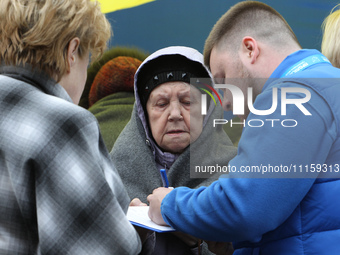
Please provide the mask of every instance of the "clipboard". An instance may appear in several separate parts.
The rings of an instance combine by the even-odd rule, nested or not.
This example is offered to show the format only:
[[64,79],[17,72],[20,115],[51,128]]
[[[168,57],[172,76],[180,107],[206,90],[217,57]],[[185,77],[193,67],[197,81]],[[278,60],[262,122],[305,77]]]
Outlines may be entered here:
[[131,224],[144,228],[157,232],[161,233],[164,232],[171,232],[176,231],[175,229],[169,226],[165,226],[159,225],[155,223],[149,218],[148,214],[149,206],[129,206],[127,213],[127,217]]

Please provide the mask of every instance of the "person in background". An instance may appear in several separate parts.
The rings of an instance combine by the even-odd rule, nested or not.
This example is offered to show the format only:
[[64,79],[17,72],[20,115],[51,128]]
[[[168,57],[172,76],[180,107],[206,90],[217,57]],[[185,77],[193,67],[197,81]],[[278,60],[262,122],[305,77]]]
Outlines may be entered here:
[[141,239],[126,217],[126,213],[130,200],[118,174],[112,167],[112,163],[101,137],[96,119],[91,113],[77,105],[85,85],[89,55],[96,58],[102,54],[111,35],[111,28],[97,1],[87,0],[42,0],[38,1],[16,0],[2,0],[0,6],[0,150],[0,254],[137,254],[141,249]]
[[107,62],[98,72],[92,84],[89,96],[91,104],[89,110],[97,118],[106,147],[111,150],[120,133],[130,119],[135,99],[134,100],[133,83],[134,75],[141,61],[135,58],[124,56],[119,56]]
[[97,118],[102,136],[107,149],[111,151],[114,143],[122,130],[130,119],[135,99],[134,94],[134,75],[141,62],[149,55],[141,49],[133,47],[113,47],[106,51],[100,59],[92,64],[88,69],[88,78],[87,78],[84,91],[81,97],[79,105],[87,109]]
[[321,46],[321,50],[322,52],[329,60],[335,67],[340,68],[340,49],[339,45],[340,37],[340,9],[336,10],[339,6],[340,5],[338,5],[333,8],[331,12],[325,19],[322,25],[323,33],[323,37]]
[[[191,158],[193,150],[200,155],[202,160],[207,164],[217,163],[221,165],[225,164],[236,155],[236,149],[220,125],[215,131],[213,126],[207,124],[213,119],[222,118],[223,111],[220,104],[215,105],[212,99],[205,118],[201,113],[201,91],[197,85],[190,85],[190,79],[197,78],[207,79],[212,84],[211,76],[203,63],[203,55],[196,50],[188,47],[174,46],[158,50],[149,56],[141,65],[135,75],[135,103],[131,119],[119,136],[110,154],[113,161],[121,177],[131,199],[140,198],[144,203],[148,194],[154,189],[163,185],[159,169],[165,169],[168,177],[169,185],[173,187],[185,186],[193,188],[208,185],[218,178],[212,174],[206,178],[190,178],[190,170]],[[149,237],[146,243],[150,246],[154,246],[154,254],[198,254],[198,239],[176,232],[174,233],[157,233]],[[203,254],[209,254],[205,244]],[[216,149],[215,144],[221,145]]]
[[[253,1],[242,1],[230,8],[216,23],[206,41],[204,49],[205,64],[209,67],[214,78],[221,83],[236,86],[238,92],[244,95],[244,115],[241,111],[243,102],[236,107],[234,103],[240,98],[232,98],[229,90],[225,88],[223,104],[225,110],[237,110],[246,123],[238,147],[238,155],[229,162],[229,166],[232,170],[229,175],[221,177],[209,186],[196,189],[181,187],[173,189],[158,188],[147,198],[150,204],[149,215],[157,224],[167,224],[179,230],[203,239],[218,242],[232,241],[235,250],[234,254],[250,255],[323,254],[340,254],[340,206],[338,202],[340,191],[340,128],[340,70],[332,66],[328,59],[318,51],[301,49],[297,39],[291,28],[278,12],[264,3]],[[265,119],[281,120],[273,125]],[[248,98],[253,102],[253,108],[247,107]],[[259,114],[256,110],[269,110],[266,114]],[[255,127],[254,120],[265,123]],[[293,122],[289,124],[283,120],[289,120]]]
[[[86,109],[90,107],[89,99],[89,95],[94,81],[97,75],[103,67],[106,64],[110,61],[118,57],[130,57],[138,60],[142,62],[150,54],[145,51],[141,49],[135,47],[119,46],[114,46],[104,52],[101,58],[93,62],[89,67],[87,73],[87,79],[85,85],[85,87],[79,102],[79,106],[80,106]],[[113,66],[115,69],[118,68],[120,74],[122,69],[126,69],[127,63],[122,62],[124,63],[117,62],[115,66]],[[99,79],[98,83],[105,81],[100,79]],[[128,88],[131,85],[128,83]],[[101,96],[106,96],[101,93]],[[131,64],[129,66],[131,69]],[[129,69],[127,70],[133,70]],[[91,102],[94,103],[96,102]]]

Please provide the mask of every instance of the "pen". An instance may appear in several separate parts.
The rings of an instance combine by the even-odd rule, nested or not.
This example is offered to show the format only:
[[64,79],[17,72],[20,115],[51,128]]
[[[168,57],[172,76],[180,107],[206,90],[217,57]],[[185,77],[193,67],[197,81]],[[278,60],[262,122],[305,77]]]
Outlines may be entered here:
[[166,171],[165,169],[160,169],[161,179],[162,177],[163,186],[167,188],[169,187],[169,184],[167,176]]

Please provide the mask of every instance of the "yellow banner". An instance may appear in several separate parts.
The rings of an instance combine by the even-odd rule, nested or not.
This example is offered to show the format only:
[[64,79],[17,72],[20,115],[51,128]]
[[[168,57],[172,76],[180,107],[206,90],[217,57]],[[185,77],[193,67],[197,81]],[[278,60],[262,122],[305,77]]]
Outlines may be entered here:
[[112,12],[119,10],[124,9],[135,7],[140,5],[154,1],[156,0],[97,0],[99,1],[101,5],[101,9],[103,13],[107,13]]

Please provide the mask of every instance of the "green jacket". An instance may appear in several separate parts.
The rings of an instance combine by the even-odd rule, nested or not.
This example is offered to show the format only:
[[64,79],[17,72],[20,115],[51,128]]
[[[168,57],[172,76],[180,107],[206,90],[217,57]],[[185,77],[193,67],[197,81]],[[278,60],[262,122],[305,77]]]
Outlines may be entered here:
[[120,133],[131,118],[131,114],[133,107],[135,99],[133,93],[129,92],[117,92],[119,93],[112,94],[96,102],[89,110],[97,119],[99,123],[101,133],[108,151],[112,151],[111,150],[114,144]]

